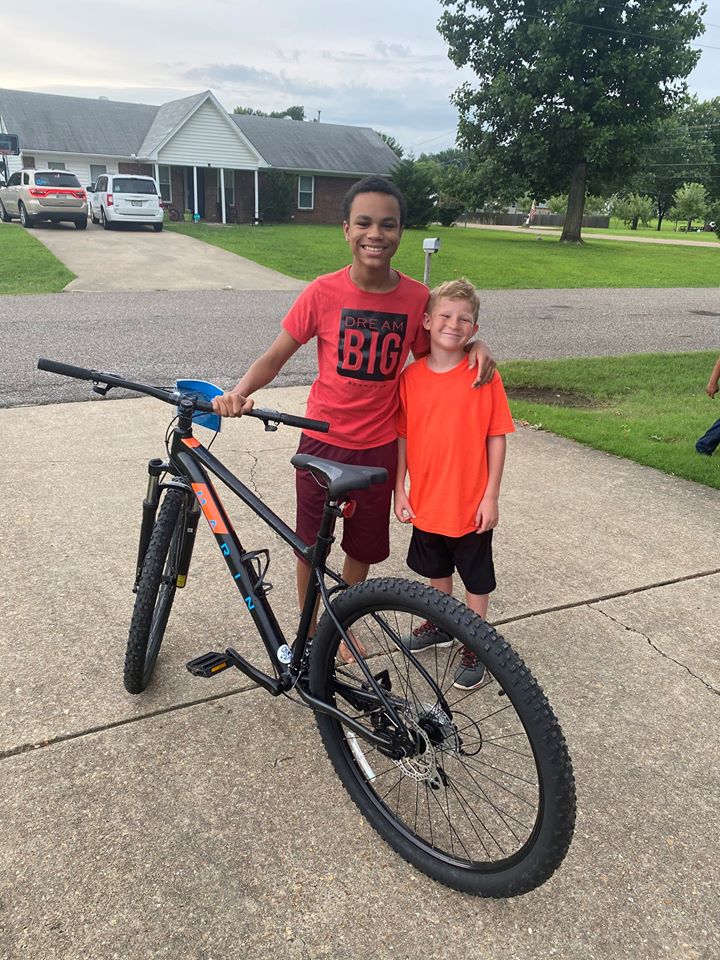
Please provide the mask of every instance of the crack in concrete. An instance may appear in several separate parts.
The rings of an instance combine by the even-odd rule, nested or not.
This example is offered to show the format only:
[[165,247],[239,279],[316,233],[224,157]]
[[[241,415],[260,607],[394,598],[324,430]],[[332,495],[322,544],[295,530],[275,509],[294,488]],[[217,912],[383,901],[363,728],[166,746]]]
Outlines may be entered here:
[[610,615],[608,612],[596,606],[588,605],[588,608],[600,614],[623,628],[627,631],[635,634],[645,639],[649,646],[667,660],[674,663],[685,670],[695,679],[701,682],[708,690],[716,695],[720,696],[720,691],[714,687],[701,676],[695,673],[684,663],[674,658],[664,651],[646,634],[634,627],[630,627],[619,619]]
[[[589,599],[561,604],[528,612],[511,617],[492,621],[492,626],[497,627],[507,623],[529,620],[554,612],[585,607],[600,613],[630,632],[634,632],[643,637],[660,655],[681,667],[715,694],[720,696],[720,692],[701,677],[693,673],[686,665],[664,653],[644,634],[622,623],[593,605],[609,600],[644,592],[661,587],[720,574],[720,568],[711,570],[645,585]],[[19,755],[72,740],[124,726],[165,714],[258,689],[257,685],[251,684],[219,694],[181,703],[134,717],[111,722],[71,733],[57,736],[45,741],[22,744],[4,751],[0,751],[0,761]],[[259,459],[248,451],[243,451],[253,458],[254,464],[251,470],[251,482],[257,491],[253,472]],[[298,702],[286,695],[287,699],[294,703]]]

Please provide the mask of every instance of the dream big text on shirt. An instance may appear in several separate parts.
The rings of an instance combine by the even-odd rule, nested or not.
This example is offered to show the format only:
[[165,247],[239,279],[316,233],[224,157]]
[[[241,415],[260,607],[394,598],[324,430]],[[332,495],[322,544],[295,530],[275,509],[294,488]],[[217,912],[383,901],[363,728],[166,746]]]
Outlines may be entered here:
[[285,317],[282,328],[294,339],[303,345],[313,338],[317,340],[318,376],[311,387],[306,413],[307,417],[329,421],[331,426],[329,434],[305,433],[319,440],[350,449],[365,449],[383,445],[396,439],[397,385],[409,352],[422,356],[429,351],[429,336],[421,325],[429,291],[424,285],[400,273],[396,288],[384,293],[366,292],[353,283],[347,267],[337,272],[320,277],[308,285]]

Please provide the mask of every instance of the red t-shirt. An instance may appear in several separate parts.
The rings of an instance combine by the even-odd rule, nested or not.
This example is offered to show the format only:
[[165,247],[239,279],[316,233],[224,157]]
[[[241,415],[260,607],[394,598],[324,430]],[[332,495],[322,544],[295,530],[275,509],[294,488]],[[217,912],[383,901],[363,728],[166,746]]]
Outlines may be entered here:
[[337,272],[316,278],[300,295],[283,321],[283,327],[297,342],[306,343],[314,337],[317,341],[318,375],[311,388],[305,414],[310,418],[330,421],[329,434],[304,431],[316,439],[351,449],[365,449],[380,446],[396,439],[397,384],[409,352],[421,355],[429,351],[429,336],[421,325],[429,293],[427,286],[399,273],[399,284],[387,293],[372,293],[360,289],[351,281],[347,267]]
[[490,383],[477,388],[470,387],[478,373],[476,369],[469,370],[467,357],[451,370],[440,373],[430,370],[425,357],[404,369],[400,382],[400,403],[397,421],[398,434],[407,439],[407,461],[410,480],[409,498],[415,517],[412,524],[424,531],[457,538],[477,529],[475,515],[486,488],[488,477],[486,440],[488,436],[504,435],[515,430],[500,375],[496,371]]

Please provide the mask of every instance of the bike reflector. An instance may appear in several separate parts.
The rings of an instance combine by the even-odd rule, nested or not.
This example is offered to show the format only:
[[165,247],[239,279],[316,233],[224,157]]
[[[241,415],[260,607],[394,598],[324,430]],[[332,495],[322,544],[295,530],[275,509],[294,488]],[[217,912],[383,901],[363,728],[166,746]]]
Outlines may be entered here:
[[[193,395],[202,400],[209,402],[215,397],[223,393],[222,389],[207,381],[186,379],[176,381],[176,390],[186,394]],[[198,425],[214,431],[220,431],[222,418],[218,414],[196,412],[193,416],[193,422]]]

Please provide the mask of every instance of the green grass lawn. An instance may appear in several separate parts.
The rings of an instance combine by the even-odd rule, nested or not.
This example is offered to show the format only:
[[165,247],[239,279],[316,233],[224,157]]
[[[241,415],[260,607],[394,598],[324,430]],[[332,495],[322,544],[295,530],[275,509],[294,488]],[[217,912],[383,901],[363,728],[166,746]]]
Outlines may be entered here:
[[[644,227],[640,223],[637,230],[633,230],[626,226],[624,222],[616,218],[611,218],[609,228],[590,228],[584,227],[582,231],[583,236],[588,235],[594,235],[611,234],[632,237],[641,237],[651,239],[676,239],[720,243],[720,241],[714,232],[685,233],[679,230],[675,231],[675,222],[666,220],[661,225],[661,231],[657,231],[657,220],[650,220],[648,226]],[[560,233],[561,227],[547,228]],[[684,227],[685,223],[678,223],[678,227]],[[694,226],[702,225],[695,221]]]
[[507,362],[500,365],[501,374],[509,394],[513,417],[536,427],[686,479],[720,489],[720,453],[711,458],[696,454],[694,443],[720,415],[720,400],[711,401],[704,390],[718,352],[691,353],[628,355],[618,357]]
[[[406,230],[394,263],[398,269],[418,279],[422,279],[424,264],[421,239],[426,236],[439,236],[441,241],[440,252],[433,257],[431,279],[435,283],[465,275],[480,289],[511,289],[609,287],[720,287],[720,250],[702,247],[697,248],[591,240],[579,247],[560,244],[554,235],[543,236],[478,229],[445,228],[435,225],[424,231]],[[348,262],[348,251],[339,226],[275,225],[261,227],[241,226],[218,226],[186,223],[167,225],[167,228],[224,248],[293,277],[306,280],[338,269]]]
[[0,222],[0,295],[13,294],[35,294],[57,292],[62,290],[75,276],[41,243],[18,224],[6,224]]

